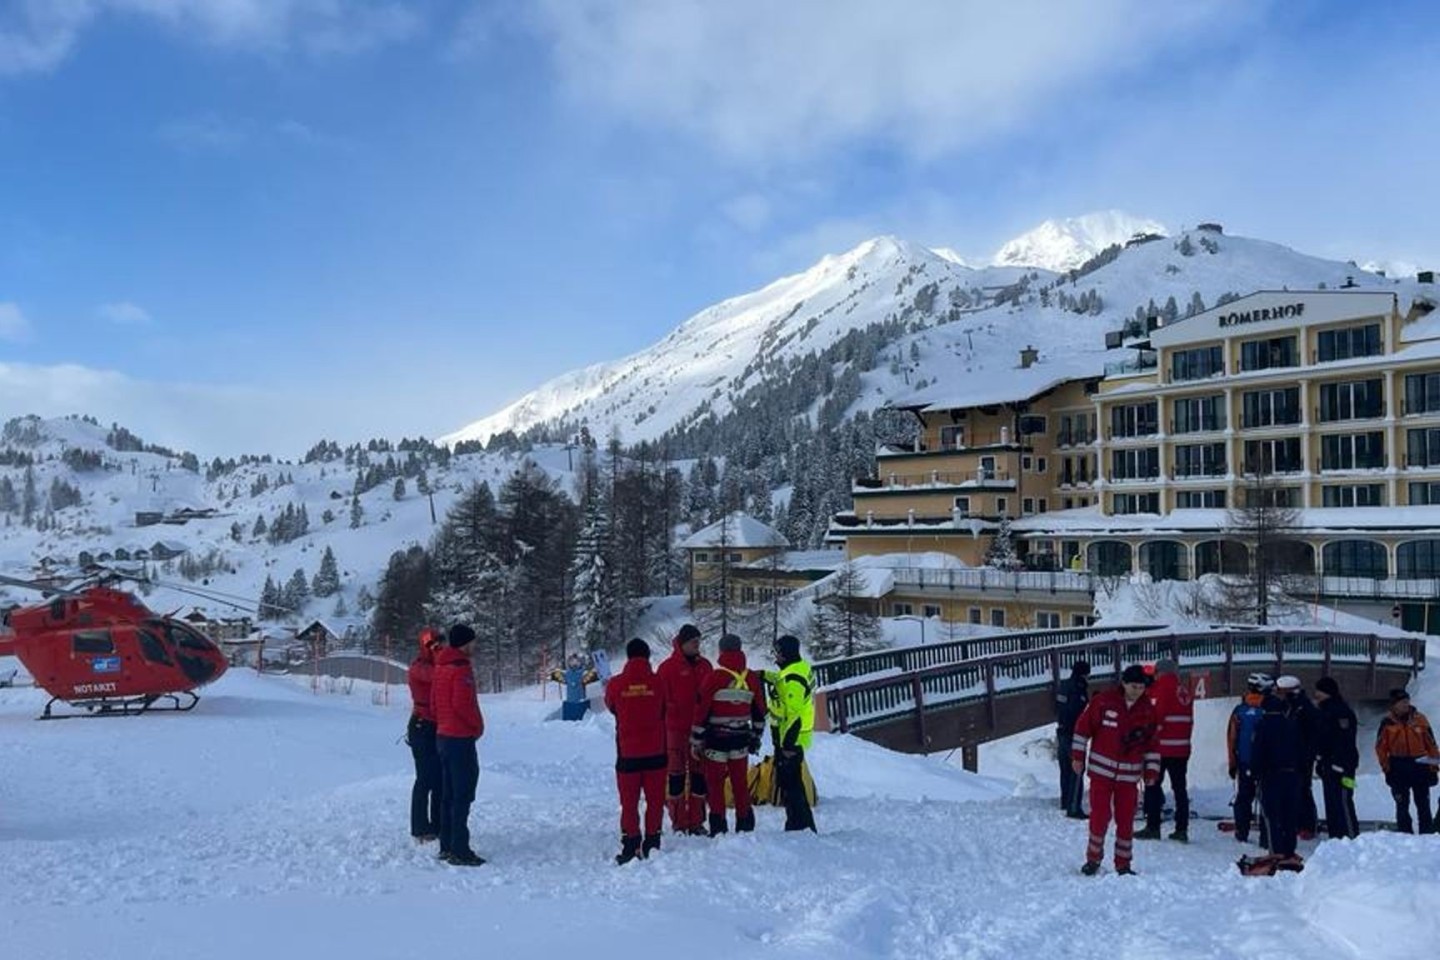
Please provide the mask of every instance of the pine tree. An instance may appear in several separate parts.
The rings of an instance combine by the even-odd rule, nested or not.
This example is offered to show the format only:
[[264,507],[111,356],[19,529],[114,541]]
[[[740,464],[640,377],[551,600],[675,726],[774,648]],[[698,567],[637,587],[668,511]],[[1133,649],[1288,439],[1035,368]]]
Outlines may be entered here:
[[311,588],[314,595],[319,598],[325,598],[333,595],[340,590],[340,580],[337,563],[332,548],[327,545],[322,556],[319,568],[312,581]]
[[1002,570],[1016,570],[1021,567],[1014,541],[1014,537],[1009,517],[1002,517],[997,530],[986,551],[983,561],[984,566]]
[[261,620],[267,620],[278,619],[284,616],[282,593],[271,576],[267,575],[258,603],[257,617]]
[[404,477],[400,476],[395,479],[392,491],[392,496],[394,500],[399,501],[404,499],[406,495],[406,487]]
[[864,601],[860,596],[862,583],[857,570],[847,561],[832,576],[832,590],[822,599],[816,600],[816,612],[812,620],[808,646],[813,660],[825,660],[840,656],[851,656],[881,648],[883,641],[878,619],[862,608]]
[[14,513],[19,508],[19,498],[9,475],[0,478],[0,512],[8,514]]
[[363,523],[364,512],[358,494],[352,494],[350,512],[350,520],[349,524],[351,529],[358,529]]
[[266,535],[268,527],[263,515],[258,515],[256,521],[252,528],[251,533],[252,539],[258,539]]
[[34,518],[35,512],[39,505],[33,466],[27,465],[24,473],[23,488],[21,499],[21,519],[22,525],[30,525]]
[[298,614],[303,608],[310,596],[310,590],[308,580],[303,569],[297,568],[292,574],[283,589],[282,601],[292,614]]

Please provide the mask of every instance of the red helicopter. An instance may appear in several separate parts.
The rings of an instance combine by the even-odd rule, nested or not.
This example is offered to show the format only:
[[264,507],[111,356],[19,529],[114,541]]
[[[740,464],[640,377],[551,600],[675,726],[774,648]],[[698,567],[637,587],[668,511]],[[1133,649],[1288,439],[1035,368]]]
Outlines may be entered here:
[[[92,715],[132,715],[155,709],[189,711],[200,701],[196,689],[219,678],[227,670],[227,659],[213,642],[189,625],[152,611],[131,594],[98,581],[72,590],[0,576],[0,584],[40,590],[48,599],[43,603],[12,608],[0,617],[0,656],[16,656],[38,685],[52,696],[39,719]],[[56,714],[51,711],[58,701],[89,712],[85,714]]]

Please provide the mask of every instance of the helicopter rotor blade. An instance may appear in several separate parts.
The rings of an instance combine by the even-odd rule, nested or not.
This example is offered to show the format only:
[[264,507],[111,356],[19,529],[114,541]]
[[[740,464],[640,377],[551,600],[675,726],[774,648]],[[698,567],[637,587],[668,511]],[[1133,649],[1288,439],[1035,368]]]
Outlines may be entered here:
[[78,596],[74,591],[64,587],[11,577],[4,575],[0,575],[0,585],[17,587],[18,588],[34,590],[46,596],[57,595],[67,597]]

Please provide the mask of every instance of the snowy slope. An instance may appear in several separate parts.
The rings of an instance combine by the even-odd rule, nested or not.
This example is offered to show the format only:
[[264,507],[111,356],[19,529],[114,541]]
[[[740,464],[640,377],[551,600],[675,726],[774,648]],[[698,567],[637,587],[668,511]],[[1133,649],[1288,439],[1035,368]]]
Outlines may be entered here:
[[1046,269],[1013,264],[1035,262],[1068,269],[1112,243],[1125,243],[1136,231],[1164,232],[1162,225],[1113,212],[1047,224],[1007,245],[997,258],[1008,262],[980,269],[967,266],[951,250],[932,251],[890,236],[871,240],[842,255],[828,257],[807,271],[700,312],[645,352],[553,379],[510,406],[442,438],[447,443],[527,428],[563,417],[572,426],[587,422],[592,436],[603,437],[615,426],[626,443],[653,439],[707,411],[722,416],[780,360],[822,349],[852,330],[889,319],[902,318],[910,331],[888,352],[890,362],[864,374],[865,392],[856,409],[872,409],[940,381],[1011,383],[1019,349],[1033,344],[1044,358],[1066,358],[1065,376],[1102,371],[1106,361],[1124,359],[1103,349],[1104,335],[1152,304],[1160,312],[1172,296],[1181,317],[1197,293],[1208,307],[1223,295],[1242,295],[1258,289],[1338,287],[1351,278],[1360,286],[1412,291],[1415,284],[1382,278],[1348,264],[1314,258],[1273,243],[1200,231],[1125,248],[1115,260],[1074,280]]
[[40,698],[32,691],[0,690],[0,805],[0,939],[5,955],[33,960],[181,956],[207,960],[433,957],[468,950],[504,958],[633,958],[670,954],[680,942],[686,958],[1052,958],[1133,957],[1417,960],[1434,952],[1440,857],[1433,838],[1375,834],[1313,850],[1306,873],[1267,880],[1244,879],[1232,868],[1237,844],[1217,832],[1197,833],[1194,844],[1140,844],[1136,878],[1078,876],[1086,826],[1062,818],[1049,800],[1011,796],[1011,785],[965,774],[937,758],[901,756],[846,737],[820,735],[812,752],[820,833],[784,834],[779,810],[760,808],[756,834],[712,839],[669,836],[653,859],[618,868],[612,720],[603,714],[574,725],[540,721],[554,707],[531,690],[487,700],[479,794],[471,819],[474,845],[491,863],[472,870],[441,865],[408,838],[409,754],[398,741],[409,705],[397,690],[386,707],[373,702],[370,690],[311,694],[302,681],[232,671],[187,715],[37,725]]

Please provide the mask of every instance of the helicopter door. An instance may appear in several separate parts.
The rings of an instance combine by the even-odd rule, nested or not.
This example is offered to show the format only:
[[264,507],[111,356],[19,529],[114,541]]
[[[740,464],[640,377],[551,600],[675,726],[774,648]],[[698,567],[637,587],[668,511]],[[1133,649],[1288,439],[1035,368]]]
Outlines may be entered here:
[[112,636],[108,630],[80,630],[72,633],[72,656],[109,656],[115,654],[115,648]]

